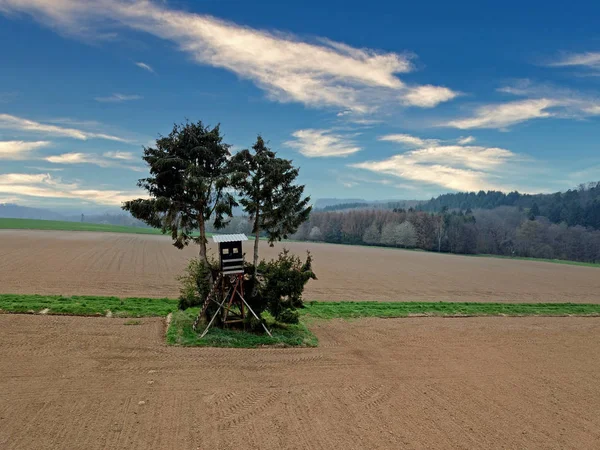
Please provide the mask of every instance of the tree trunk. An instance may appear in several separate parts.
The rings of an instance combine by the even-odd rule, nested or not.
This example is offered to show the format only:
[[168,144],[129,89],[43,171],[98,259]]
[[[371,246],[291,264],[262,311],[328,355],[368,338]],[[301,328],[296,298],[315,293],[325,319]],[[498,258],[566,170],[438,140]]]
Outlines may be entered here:
[[[208,261],[207,254],[207,246],[205,222],[201,213],[198,218],[199,231],[200,235],[200,243],[199,258],[200,260],[208,270],[207,275],[207,280],[209,289],[209,293],[212,290],[214,282],[210,265]],[[207,312],[203,307],[201,313],[202,315],[200,319],[205,321],[208,319]]]
[[207,252],[206,245],[207,242],[206,237],[206,232],[205,225],[202,215],[198,219],[199,228],[200,236],[200,240],[199,245],[200,243],[199,258],[204,264],[208,266]]
[[260,230],[258,226],[258,214],[257,217],[255,221],[255,236],[254,249],[253,262],[255,270],[255,274],[257,269],[259,254],[259,240]]

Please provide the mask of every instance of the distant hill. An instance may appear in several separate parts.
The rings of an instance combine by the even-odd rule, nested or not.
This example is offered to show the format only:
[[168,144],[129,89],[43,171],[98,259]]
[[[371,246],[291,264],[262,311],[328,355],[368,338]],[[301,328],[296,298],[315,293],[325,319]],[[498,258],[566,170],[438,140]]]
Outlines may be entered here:
[[364,203],[368,203],[365,199],[349,199],[327,198],[323,198],[321,199],[317,199],[313,205],[314,209],[324,209],[324,208],[342,204]]
[[86,214],[60,213],[48,209],[40,208],[34,208],[12,204],[0,204],[0,218],[43,220],[78,222],[93,224],[113,225],[130,227],[149,228],[146,224],[134,218],[128,213],[119,210],[115,208],[110,209],[105,213]]
[[45,209],[21,206],[14,204],[0,204],[0,218],[32,219],[41,220],[68,220],[64,215]]

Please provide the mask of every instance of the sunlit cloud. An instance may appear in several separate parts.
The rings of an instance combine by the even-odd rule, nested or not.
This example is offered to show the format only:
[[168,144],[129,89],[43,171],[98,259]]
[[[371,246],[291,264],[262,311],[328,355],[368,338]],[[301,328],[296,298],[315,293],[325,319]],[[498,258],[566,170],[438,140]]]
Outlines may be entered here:
[[460,93],[444,87],[429,85],[424,85],[411,88],[402,97],[403,103],[409,106],[415,106],[423,108],[433,108],[439,104],[453,99],[460,95]]
[[331,130],[321,129],[303,129],[295,132],[291,135],[296,139],[285,142],[284,145],[296,149],[303,155],[307,157],[344,157],[354,153],[358,152],[362,149],[347,137],[336,133]]
[[103,155],[94,154],[94,153],[71,152],[58,155],[49,156],[45,158],[46,161],[55,164],[67,164],[71,165],[82,164],[90,164],[105,168],[121,168],[139,172],[145,170],[140,167],[122,164],[124,160],[131,161],[130,153],[126,152],[107,152]]
[[[81,1],[75,0],[62,0],[55,2],[40,0],[0,0],[0,8],[7,12],[26,12],[43,24],[52,26],[62,33],[76,35],[89,32],[104,25],[125,27],[144,32],[175,43],[197,63],[225,69],[253,82],[267,93],[270,99],[281,102],[299,102],[311,107],[339,107],[361,113],[373,112],[384,105],[408,105],[428,108],[452,99],[458,94],[448,88],[429,85],[423,86],[408,86],[396,75],[413,71],[412,55],[359,48],[321,38],[310,41],[288,34],[255,29],[212,17],[169,8],[165,3],[139,0],[125,2],[114,0]],[[148,70],[153,69],[145,63],[137,62],[138,67]]]
[[10,173],[6,174],[0,174],[0,195],[15,195],[29,197],[61,199],[79,199],[103,205],[120,205],[125,201],[146,196],[140,191],[128,191],[108,189],[95,189],[86,187],[77,182],[64,182],[61,178],[55,177],[47,173],[43,174],[33,174]]
[[49,146],[52,142],[46,141],[0,141],[0,160],[25,160],[33,158],[36,150]]
[[45,123],[35,121],[7,114],[0,114],[0,128],[41,134],[46,135],[71,138],[79,140],[100,139],[121,142],[130,142],[120,137],[103,133],[99,133],[86,131],[76,128],[66,127]]
[[550,63],[549,66],[560,67],[585,67],[600,70],[600,52],[585,52],[581,53],[567,53],[562,55],[558,58]]
[[398,143],[403,144],[408,147],[422,147],[430,145],[437,145],[440,141],[436,139],[424,139],[414,136],[406,134],[391,134],[389,135],[385,135],[378,138],[379,141],[385,141],[394,142]]
[[530,99],[491,105],[482,106],[476,109],[474,114],[470,117],[452,120],[444,125],[460,129],[485,128],[497,128],[501,129],[516,124],[533,119],[553,117],[554,113],[548,110],[551,108],[558,105],[557,102],[551,99],[541,98],[543,99]]
[[393,139],[387,139],[402,144],[408,144],[418,148],[401,153],[379,161],[368,161],[350,165],[351,167],[365,169],[382,175],[398,177],[402,179],[459,191],[477,191],[483,189],[491,189],[508,190],[503,180],[511,163],[515,164],[526,159],[508,150],[500,148],[468,145],[440,145],[438,140],[419,140],[415,137],[404,135],[390,135]]

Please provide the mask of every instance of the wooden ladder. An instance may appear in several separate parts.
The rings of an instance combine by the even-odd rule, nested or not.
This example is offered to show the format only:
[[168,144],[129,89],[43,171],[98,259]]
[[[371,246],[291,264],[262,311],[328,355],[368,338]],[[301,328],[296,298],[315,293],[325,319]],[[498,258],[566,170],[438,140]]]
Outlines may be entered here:
[[193,324],[193,330],[196,331],[198,325],[201,319],[206,312],[211,301],[215,300],[215,294],[219,291],[220,287],[223,277],[222,273],[220,273],[215,281],[211,290],[207,296],[202,307],[197,316]]

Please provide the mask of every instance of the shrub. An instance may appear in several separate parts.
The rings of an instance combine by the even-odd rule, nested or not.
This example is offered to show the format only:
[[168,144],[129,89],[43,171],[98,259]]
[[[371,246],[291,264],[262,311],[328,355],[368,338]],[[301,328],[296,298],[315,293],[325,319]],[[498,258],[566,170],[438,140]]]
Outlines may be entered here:
[[311,279],[317,279],[312,269],[312,256],[307,251],[307,258],[304,264],[298,256],[290,254],[289,250],[285,249],[279,254],[278,259],[267,262],[263,260],[258,267],[259,280],[258,297],[258,306],[261,311],[267,309],[277,321],[289,323],[298,323],[298,314],[295,310],[303,307],[302,294],[306,283]]
[[202,261],[197,258],[192,258],[185,270],[184,275],[178,278],[181,283],[178,309],[184,310],[190,307],[202,305],[210,290],[209,278],[212,274],[214,280],[218,265],[214,260],[209,260],[209,264],[208,268]]

